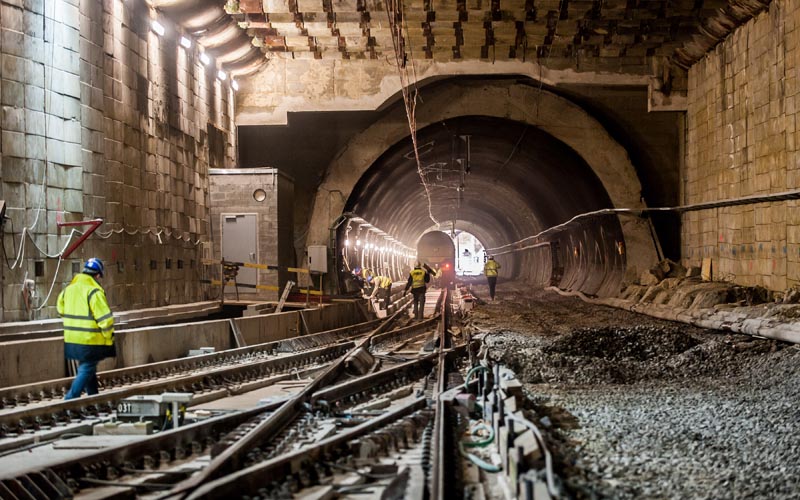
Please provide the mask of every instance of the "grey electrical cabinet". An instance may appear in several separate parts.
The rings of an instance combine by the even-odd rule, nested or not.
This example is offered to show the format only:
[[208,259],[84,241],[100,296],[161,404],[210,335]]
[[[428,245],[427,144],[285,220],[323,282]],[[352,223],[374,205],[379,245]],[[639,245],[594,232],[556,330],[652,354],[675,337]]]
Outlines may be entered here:
[[308,269],[313,272],[322,273],[327,273],[327,247],[324,245],[310,245],[308,248]]

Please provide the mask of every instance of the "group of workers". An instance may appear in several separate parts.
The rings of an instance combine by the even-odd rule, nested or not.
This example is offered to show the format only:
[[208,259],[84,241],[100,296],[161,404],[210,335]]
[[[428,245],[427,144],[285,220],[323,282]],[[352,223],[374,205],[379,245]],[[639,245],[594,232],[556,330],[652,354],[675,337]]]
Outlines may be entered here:
[[[413,296],[413,313],[416,320],[421,320],[423,316],[425,297],[427,286],[431,279],[438,280],[442,274],[442,270],[438,268],[433,269],[417,260],[409,273],[404,291],[404,296],[410,290]],[[392,279],[388,276],[380,275],[376,276],[368,269],[357,267],[352,270],[357,282],[362,283],[365,289],[364,298],[381,301],[381,309],[387,309],[391,295]],[[494,302],[498,271],[502,267],[495,261],[494,256],[490,256],[484,266],[484,271],[489,287],[490,298]]]
[[[75,378],[65,396],[66,400],[77,398],[84,392],[90,396],[98,393],[97,364],[104,359],[117,356],[114,341],[114,318],[100,282],[104,273],[104,264],[99,258],[89,258],[82,270],[58,296],[57,310],[63,321],[65,348],[65,357],[79,363]],[[441,272],[417,261],[409,274],[404,291],[404,296],[410,290],[413,296],[413,313],[416,320],[422,320],[423,316],[427,286],[432,278],[440,278]],[[387,308],[390,300],[392,283],[391,276],[375,275],[367,269],[356,267],[352,273],[371,293],[365,297],[382,301],[382,308]],[[494,300],[499,264],[490,256],[483,268],[489,284],[490,298]]]

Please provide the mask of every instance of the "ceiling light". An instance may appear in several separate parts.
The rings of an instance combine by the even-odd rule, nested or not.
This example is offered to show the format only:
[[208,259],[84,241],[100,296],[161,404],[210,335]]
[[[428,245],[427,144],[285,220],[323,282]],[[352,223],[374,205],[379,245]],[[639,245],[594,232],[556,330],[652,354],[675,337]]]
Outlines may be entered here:
[[232,79],[231,82],[231,86],[235,92],[239,90],[239,86],[238,81]]
[[199,57],[202,64],[207,66],[211,61],[209,56],[204,52],[202,52]]
[[220,70],[219,69],[217,76],[218,79],[222,81],[226,80],[227,79],[227,75],[224,71]]
[[157,21],[153,20],[152,22],[151,20],[151,28],[153,32],[162,37],[165,33],[165,27]]
[[180,41],[180,45],[187,49],[191,48],[192,43],[190,39],[184,36],[181,36]]

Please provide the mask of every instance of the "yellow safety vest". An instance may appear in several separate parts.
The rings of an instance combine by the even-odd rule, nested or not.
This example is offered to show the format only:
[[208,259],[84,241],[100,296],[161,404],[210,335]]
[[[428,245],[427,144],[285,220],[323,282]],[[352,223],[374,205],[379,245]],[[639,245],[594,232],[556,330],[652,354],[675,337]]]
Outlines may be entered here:
[[103,289],[94,278],[86,274],[78,274],[73,279],[71,283],[59,294],[57,305],[57,311],[63,319],[64,331],[64,342],[83,345],[100,345],[111,346],[114,342],[114,320]]
[[497,270],[501,267],[495,260],[491,259],[486,262],[484,272],[487,277],[496,277],[498,274]]
[[390,277],[386,276],[379,276],[375,278],[374,279],[380,288],[388,288],[392,285],[392,281]]
[[416,268],[410,271],[410,275],[412,279],[412,288],[418,288],[425,287],[425,279],[426,271],[420,268]]

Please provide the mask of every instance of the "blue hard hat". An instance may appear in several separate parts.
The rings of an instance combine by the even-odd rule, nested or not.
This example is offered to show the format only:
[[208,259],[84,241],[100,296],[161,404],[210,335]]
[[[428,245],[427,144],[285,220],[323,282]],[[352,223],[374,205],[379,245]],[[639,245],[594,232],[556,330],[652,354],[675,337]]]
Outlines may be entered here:
[[356,267],[353,269],[353,273],[356,274],[360,274],[362,270],[362,268],[360,267]]
[[101,260],[97,258],[89,258],[84,265],[84,273],[92,275],[98,275],[102,278],[104,271],[104,266]]
[[370,283],[373,281],[373,276],[368,276],[367,278],[367,282]]

